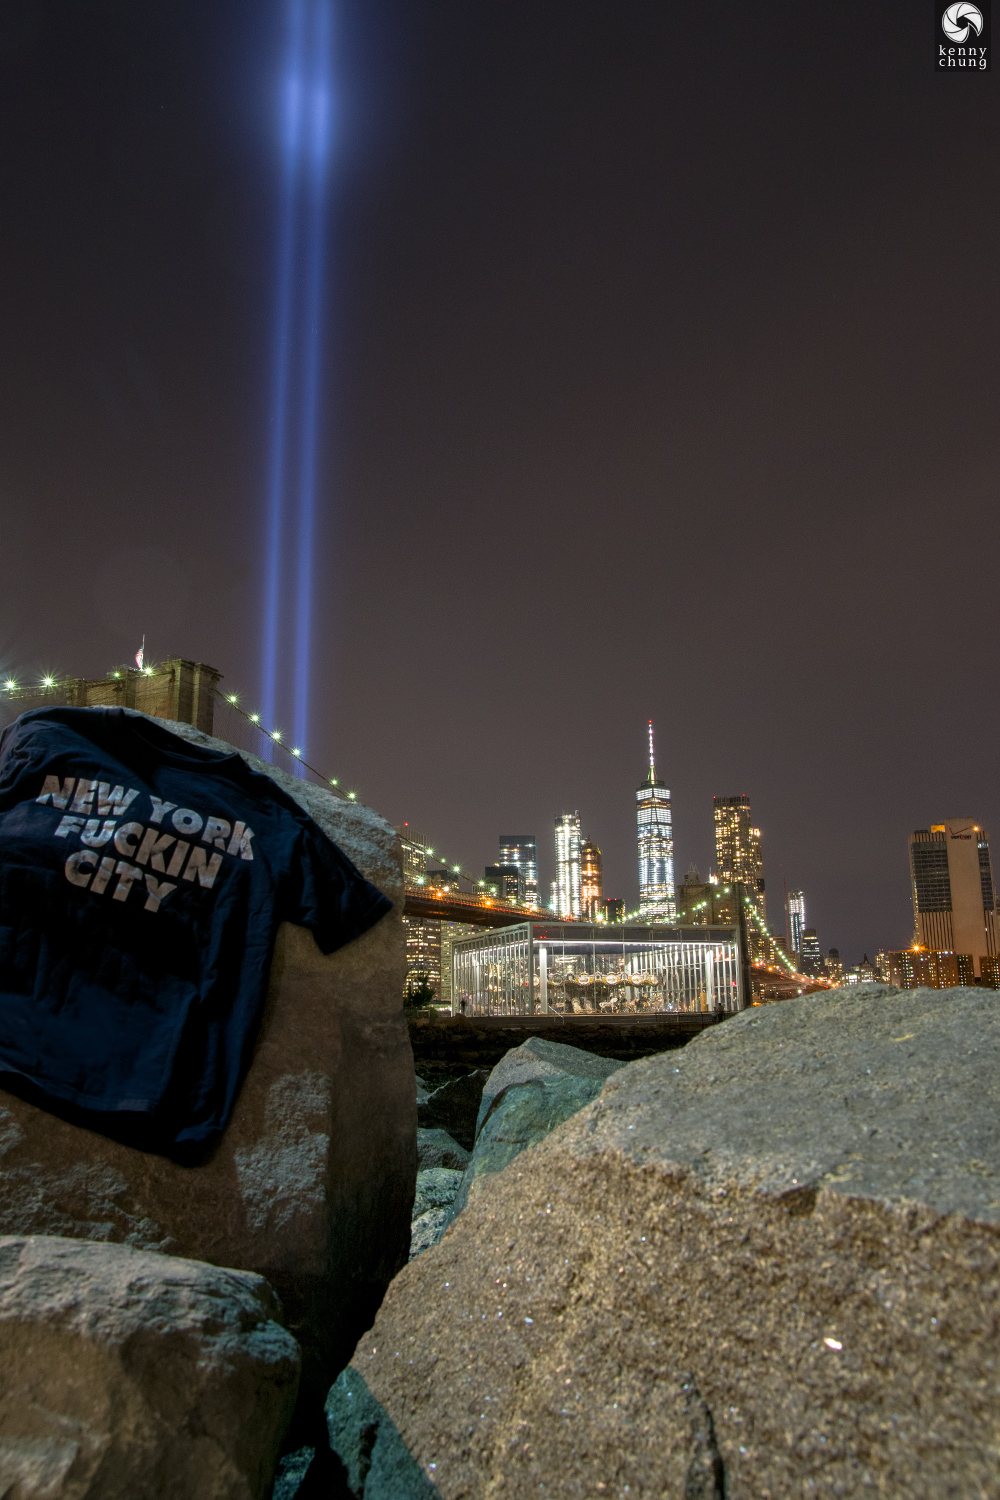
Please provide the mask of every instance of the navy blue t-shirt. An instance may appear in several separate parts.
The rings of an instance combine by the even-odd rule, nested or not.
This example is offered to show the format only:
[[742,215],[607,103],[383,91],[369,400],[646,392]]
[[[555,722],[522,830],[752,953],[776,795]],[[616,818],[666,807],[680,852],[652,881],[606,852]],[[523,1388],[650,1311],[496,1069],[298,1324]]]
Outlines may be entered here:
[[161,1146],[209,1141],[224,1129],[249,1061],[264,1000],[277,925],[286,920],[310,928],[325,954],[367,931],[391,906],[291,797],[239,757],[191,744],[144,716],[116,708],[55,708],[25,713],[0,736],[0,1073],[29,1079],[46,1097],[97,1114],[125,1111],[144,1116]]

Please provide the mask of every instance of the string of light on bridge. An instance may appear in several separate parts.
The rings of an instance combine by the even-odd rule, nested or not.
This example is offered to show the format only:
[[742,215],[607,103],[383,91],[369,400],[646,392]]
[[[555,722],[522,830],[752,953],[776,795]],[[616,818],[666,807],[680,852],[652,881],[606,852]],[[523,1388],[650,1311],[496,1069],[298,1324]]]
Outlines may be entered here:
[[[339,778],[329,777],[307,761],[301,747],[290,747],[284,743],[284,732],[279,728],[267,729],[261,721],[260,712],[249,712],[239,703],[240,694],[235,692],[226,694],[216,693],[217,697],[262,735],[283,750],[317,778],[320,783],[345,800],[358,801],[358,791],[341,789]],[[49,691],[63,687],[73,679],[47,673],[34,685],[26,684],[11,676],[3,680],[3,687],[10,695],[16,692]],[[411,840],[429,857],[435,858],[447,868],[447,873],[465,880],[475,888],[485,888],[485,881],[477,881],[462,865],[435,853],[432,847],[417,844],[417,840]],[[148,663],[142,669],[118,668],[109,671],[108,678],[118,680],[130,676],[154,677],[158,669],[155,663]]]
[[279,728],[267,730],[261,722],[261,714],[248,712],[239,704],[239,693],[216,695],[250,724],[253,728],[291,756],[300,764],[318,778],[323,785],[333,789],[336,795],[347,800],[356,801],[358,794],[355,790],[343,791],[340,787],[339,778],[330,778],[306,761],[301,747],[290,747],[284,744],[284,732]]
[[[345,792],[340,789],[338,778],[328,778],[305,760],[301,748],[285,746],[283,742],[283,733],[280,729],[268,730],[262,726],[260,713],[249,713],[240,706],[238,693],[217,695],[257,730],[292,756],[304,767],[318,777],[323,784],[333,789],[337,795],[356,802],[358,794],[353,790]],[[485,888],[485,880],[478,881],[466,872],[461,864],[456,864],[439,854],[435,855],[434,849],[409,838],[409,843],[429,857],[435,858],[447,868],[445,872],[465,880],[475,888]],[[428,883],[425,876],[420,884]]]
[[[3,689],[9,693],[29,694],[34,691],[58,689],[67,686],[73,679],[66,677],[59,677],[53,674],[45,674],[39,680],[37,684],[31,685],[19,681],[12,677],[4,678]],[[107,674],[110,679],[121,679],[129,674],[140,676],[155,676],[156,667],[150,665],[140,669],[113,669]]]

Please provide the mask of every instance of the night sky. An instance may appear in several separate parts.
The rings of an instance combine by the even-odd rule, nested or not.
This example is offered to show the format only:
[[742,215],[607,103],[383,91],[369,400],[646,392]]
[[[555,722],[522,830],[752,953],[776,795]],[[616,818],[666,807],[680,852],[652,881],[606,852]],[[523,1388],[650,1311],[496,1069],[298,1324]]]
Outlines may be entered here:
[[[637,899],[634,792],[645,771],[645,720],[656,722],[658,769],[674,792],[677,873],[712,862],[711,795],[747,792],[762,831],[770,911],[780,932],[782,879],[806,892],[808,921],[849,960],[912,938],[906,834],[943,817],[973,816],[1000,838],[997,780],[998,126],[992,74],[935,75],[931,6],[911,0],[699,5],[336,0],[337,125],[328,264],[322,487],[310,760],[396,822],[405,820],[480,874],[502,832],[536,832],[547,894],[555,814],[576,809],[605,854],[605,894]],[[99,675],[137,650],[208,660],[250,708],[259,693],[263,525],[277,213],[275,98],[284,5],[222,0],[4,2],[0,8],[0,670]]]

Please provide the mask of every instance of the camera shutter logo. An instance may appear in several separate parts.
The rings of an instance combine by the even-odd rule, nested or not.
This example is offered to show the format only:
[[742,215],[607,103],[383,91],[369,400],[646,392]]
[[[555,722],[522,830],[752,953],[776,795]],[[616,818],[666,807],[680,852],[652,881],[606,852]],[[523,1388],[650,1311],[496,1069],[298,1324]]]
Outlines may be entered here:
[[972,31],[977,37],[982,34],[983,26],[983,17],[979,8],[968,0],[958,0],[958,3],[951,4],[944,10],[941,20],[941,28],[951,42],[960,44],[967,41]]

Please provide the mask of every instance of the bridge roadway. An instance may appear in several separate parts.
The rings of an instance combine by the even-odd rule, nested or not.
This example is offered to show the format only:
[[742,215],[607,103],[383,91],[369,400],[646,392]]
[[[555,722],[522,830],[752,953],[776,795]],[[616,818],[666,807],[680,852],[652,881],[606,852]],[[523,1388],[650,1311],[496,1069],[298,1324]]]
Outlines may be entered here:
[[537,910],[512,906],[490,897],[407,885],[405,892],[405,911],[407,915],[459,922],[486,927],[503,927],[526,921],[540,921],[551,920],[551,915]]

